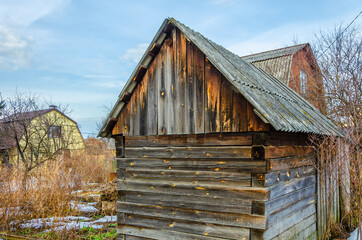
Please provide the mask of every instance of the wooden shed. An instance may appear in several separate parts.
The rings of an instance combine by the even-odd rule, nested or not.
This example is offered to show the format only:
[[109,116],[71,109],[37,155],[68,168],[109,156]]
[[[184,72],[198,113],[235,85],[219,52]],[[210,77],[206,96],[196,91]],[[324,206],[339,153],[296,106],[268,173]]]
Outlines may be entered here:
[[316,173],[312,165],[314,154],[308,143],[308,134],[338,134],[336,126],[309,103],[285,84],[268,73],[246,61],[172,18],[165,20],[128,81],[99,133],[100,137],[112,137],[116,139],[119,199],[117,203],[119,239],[316,239]]

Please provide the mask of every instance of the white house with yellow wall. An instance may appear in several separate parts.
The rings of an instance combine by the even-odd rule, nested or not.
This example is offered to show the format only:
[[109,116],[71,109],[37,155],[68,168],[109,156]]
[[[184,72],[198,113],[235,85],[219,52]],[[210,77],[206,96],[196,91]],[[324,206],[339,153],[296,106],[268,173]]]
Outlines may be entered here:
[[36,111],[17,113],[0,120],[0,158],[2,165],[19,165],[22,161],[26,164],[41,164],[45,159],[56,158],[60,154],[77,152],[84,150],[84,140],[76,122],[57,109],[55,106],[51,106],[50,108]]

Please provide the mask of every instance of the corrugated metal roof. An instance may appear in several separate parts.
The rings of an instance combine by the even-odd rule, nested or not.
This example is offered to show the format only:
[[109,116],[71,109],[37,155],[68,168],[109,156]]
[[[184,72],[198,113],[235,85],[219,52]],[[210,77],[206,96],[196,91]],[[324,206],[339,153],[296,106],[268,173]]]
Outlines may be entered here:
[[[333,122],[323,115],[315,108],[285,84],[268,73],[243,60],[238,56],[221,46],[204,37],[203,35],[187,27],[173,18],[168,20],[168,24],[172,24],[178,28],[191,41],[202,51],[209,60],[230,82],[254,107],[276,130],[281,131],[292,132],[313,133],[327,135],[331,134],[336,135],[340,135],[336,126]],[[115,111],[122,108],[118,100],[109,116],[108,121],[113,117],[119,115]],[[107,122],[105,122],[99,134],[101,136],[105,136]],[[163,24],[158,32],[159,35],[165,27]],[[130,80],[123,89],[127,89],[130,84]],[[153,39],[157,39],[157,35]],[[150,45],[152,47],[153,41]]]
[[287,47],[273,50],[262,52],[245,56],[242,57],[242,59],[248,62],[255,63],[253,62],[264,61],[270,59],[276,58],[284,56],[292,55],[303,48],[309,44],[305,43],[303,44],[301,44]]
[[258,67],[271,74],[280,80],[284,83],[288,85],[290,78],[291,67],[293,55],[300,50],[309,45],[310,44],[304,43],[306,44],[301,44],[287,47],[268,51],[263,52],[245,56],[242,57],[242,59],[253,64],[253,65]]
[[285,55],[287,56],[282,56],[280,57],[252,63],[255,66],[262,69],[267,72],[271,74],[275,77],[280,80],[284,83],[288,85],[289,83],[290,75],[291,71],[291,67],[293,55]]

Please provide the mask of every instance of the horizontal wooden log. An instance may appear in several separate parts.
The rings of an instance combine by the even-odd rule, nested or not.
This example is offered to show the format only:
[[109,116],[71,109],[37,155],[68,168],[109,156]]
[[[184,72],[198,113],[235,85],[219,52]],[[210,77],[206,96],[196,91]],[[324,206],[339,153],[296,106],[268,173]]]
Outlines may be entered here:
[[148,136],[130,136],[125,138],[125,147],[153,147],[182,146],[245,146],[252,145],[252,133],[219,133],[217,134],[206,134],[178,135],[170,135]]
[[315,175],[312,175],[301,178],[296,178],[286,182],[283,182],[267,188],[270,192],[270,199],[274,199],[295,191],[309,186],[311,185],[315,185],[316,177]]
[[[200,206],[204,205],[207,206],[218,206],[220,207],[215,207],[215,211],[219,211],[217,209],[221,209],[220,211],[224,211],[228,212],[228,209],[230,209],[230,213],[232,211],[247,213],[251,213],[252,200],[247,200],[240,198],[228,198],[223,196],[217,197],[211,197],[208,195],[202,196],[198,196],[174,194],[173,192],[162,193],[146,192],[132,192],[128,191],[123,194],[124,201],[131,202],[146,204],[155,205],[165,205],[170,204],[170,206],[186,207],[188,203],[189,204],[197,204]],[[221,208],[224,207],[224,209]]]
[[139,237],[135,236],[127,235],[128,236],[124,236],[124,238],[121,239],[123,240],[153,240],[150,238]]
[[315,194],[315,185],[311,185],[307,187],[299,190],[294,191],[290,193],[279,197],[265,203],[265,215],[269,215],[275,212],[280,211],[289,207],[297,201],[299,201],[307,196],[309,196]]
[[303,177],[313,174],[315,174],[315,170],[314,166],[303,166],[305,167],[292,168],[292,169],[277,171],[270,172],[266,174],[265,173],[264,185],[265,187],[269,187],[275,184],[288,181],[294,179],[294,178]]
[[143,228],[131,226],[123,225],[124,226],[120,226],[117,230],[117,233],[126,235],[126,240],[128,240],[130,235],[131,236],[138,237],[149,239],[162,240],[183,240],[187,239],[194,240],[220,240],[224,238],[220,238],[210,237],[206,235],[205,236],[179,232],[173,231],[156,229],[148,228]]
[[274,223],[282,220],[294,214],[299,212],[306,207],[311,204],[315,204],[316,202],[316,197],[313,193],[312,195],[308,196],[299,201],[297,201],[293,204],[288,207],[267,216],[267,227],[269,227],[273,225]]
[[277,159],[273,159],[267,160],[268,162],[268,172],[273,171],[289,170],[289,169],[301,167],[306,166],[312,166],[313,164],[313,159],[307,156],[296,156],[292,157],[289,157]]
[[311,143],[308,137],[308,134],[295,133],[277,132],[254,132],[253,135],[253,144],[257,145],[272,146],[307,146]]
[[[211,198],[207,196],[203,197],[199,196],[193,196],[175,195],[171,193],[156,193],[134,192],[126,192],[122,198],[123,201],[142,204],[151,205],[156,205],[170,207],[175,207],[189,209],[202,210],[222,212],[237,213],[241,213],[248,214],[252,213],[251,208],[252,202],[241,199],[217,198]],[[264,215],[264,212],[261,214],[259,215]]]
[[[317,215],[313,214],[292,227],[286,230],[282,233],[274,238],[276,239],[274,240],[288,240],[297,239],[297,237],[302,236],[304,236],[303,232],[306,230],[309,231],[309,229],[316,231],[316,216]],[[299,238],[302,239],[309,239],[307,238]],[[311,233],[307,236],[305,237],[308,237]]]
[[314,151],[312,147],[308,146],[269,146],[265,147],[265,158],[270,159],[276,158],[280,158],[296,156],[309,156],[314,154]]
[[255,172],[262,173],[266,172],[266,161],[262,160],[240,159],[236,158],[232,159],[189,159],[181,159],[159,158],[118,158],[117,161],[118,168],[130,170],[142,169],[146,168],[158,170],[193,170],[196,176],[199,171],[209,171],[222,172],[222,171],[243,173],[248,172]]
[[282,233],[288,229],[302,221],[304,219],[312,215],[315,215],[316,209],[316,208],[315,204],[311,204],[304,208],[300,211],[290,216],[283,219],[281,219],[267,229],[264,233],[264,238],[267,239],[271,239]]
[[203,223],[215,224],[229,226],[250,228],[261,229],[265,229],[266,218],[263,216],[251,214],[224,213],[216,212],[193,210],[189,210],[177,208],[173,208],[157,206],[137,204],[133,203],[123,202],[117,202],[117,212],[131,214],[146,216],[188,221]]
[[251,158],[251,147],[243,146],[232,146],[234,147],[226,146],[219,146],[215,147],[125,147],[125,157],[130,158],[134,157],[151,158],[159,157],[168,158]]
[[119,180],[117,184],[117,190],[120,191],[146,192],[161,193],[165,193],[172,192],[172,194],[176,194],[190,196],[208,196],[213,198],[216,197],[226,197],[241,198],[247,200],[267,200],[269,196],[267,195],[269,194],[268,190],[264,188],[246,187],[230,187],[221,185],[199,184],[191,184],[182,182],[148,181],[121,181]]
[[232,186],[251,186],[251,173],[235,173],[231,172],[209,171],[197,171],[197,172],[189,170],[168,170],[149,169],[140,169],[131,169],[127,170],[126,174],[126,178],[129,180],[145,179],[152,180],[156,179],[159,180],[165,180],[180,181],[194,183],[203,183],[216,184],[221,183],[225,185]]
[[131,215],[127,214],[123,225],[127,225],[141,227],[156,229],[161,229],[198,235],[205,236],[213,237],[217,237],[225,239],[249,239],[249,234],[250,230],[246,228],[225,226],[212,224],[207,224],[195,222],[183,221],[172,219],[157,218],[147,217],[149,216]]

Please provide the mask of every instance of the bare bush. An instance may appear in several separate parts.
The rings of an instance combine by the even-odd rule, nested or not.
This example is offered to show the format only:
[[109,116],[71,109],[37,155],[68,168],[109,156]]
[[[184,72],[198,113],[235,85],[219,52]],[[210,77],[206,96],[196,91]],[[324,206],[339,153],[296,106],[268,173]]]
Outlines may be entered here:
[[[321,198],[325,219],[322,223],[324,228],[323,232],[322,239],[327,239],[337,232],[341,235],[361,225],[362,208],[361,189],[362,178],[361,171],[361,158],[360,158],[362,111],[361,101],[362,71],[362,44],[361,31],[358,26],[347,27],[341,24],[337,26],[331,31],[324,32],[322,31],[316,35],[316,39],[314,43],[314,49],[321,71],[326,95],[327,111],[328,116],[336,122],[345,137],[341,138],[335,136],[312,138],[319,156],[316,166],[320,174],[320,181],[322,186],[330,192]],[[339,203],[342,210],[340,213],[336,213],[332,203],[336,197],[337,191],[340,191],[341,198]],[[341,214],[335,218],[331,216]]]

